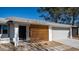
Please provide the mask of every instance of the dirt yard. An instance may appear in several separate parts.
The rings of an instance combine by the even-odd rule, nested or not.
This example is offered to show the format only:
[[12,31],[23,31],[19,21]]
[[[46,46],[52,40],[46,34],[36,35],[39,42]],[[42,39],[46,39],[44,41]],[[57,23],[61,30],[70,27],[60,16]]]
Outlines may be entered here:
[[79,51],[79,49],[65,45],[54,41],[48,42],[50,41],[46,41],[46,42],[32,43],[28,43],[24,42],[23,43],[19,43],[19,47],[18,45],[16,48],[11,44],[10,43],[6,44],[0,44],[0,51]]

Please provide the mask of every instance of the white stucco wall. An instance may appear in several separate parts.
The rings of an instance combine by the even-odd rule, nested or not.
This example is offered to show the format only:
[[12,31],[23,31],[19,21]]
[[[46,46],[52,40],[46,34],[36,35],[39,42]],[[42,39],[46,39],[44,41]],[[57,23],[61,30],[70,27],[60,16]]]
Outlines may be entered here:
[[19,40],[19,35],[18,30],[19,32],[19,28],[18,24],[15,24],[14,27],[14,36],[13,41],[15,44],[15,46],[18,46]]
[[[9,43],[10,41],[10,37],[9,39],[8,34],[0,34],[0,44],[5,43]],[[3,35],[3,39],[2,37]]]
[[49,41],[52,41],[52,28],[53,27],[49,26]]

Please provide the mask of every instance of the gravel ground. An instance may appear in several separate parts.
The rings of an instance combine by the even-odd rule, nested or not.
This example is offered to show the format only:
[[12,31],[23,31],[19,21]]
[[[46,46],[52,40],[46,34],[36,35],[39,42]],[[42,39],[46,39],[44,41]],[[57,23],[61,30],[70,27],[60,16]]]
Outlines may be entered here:
[[14,46],[10,43],[6,43],[8,44],[0,44],[0,51],[13,51],[14,50]]
[[46,42],[32,43],[28,43],[24,42],[18,44],[20,45],[15,48],[11,43],[5,44],[0,44],[0,51],[79,51],[79,49],[68,46],[54,41],[48,42],[50,41],[46,41]]
[[68,46],[54,41],[48,42],[50,41],[46,41],[46,42],[33,43],[26,43],[26,41],[23,45],[23,43],[18,46],[16,50],[19,51],[79,51],[79,49]]

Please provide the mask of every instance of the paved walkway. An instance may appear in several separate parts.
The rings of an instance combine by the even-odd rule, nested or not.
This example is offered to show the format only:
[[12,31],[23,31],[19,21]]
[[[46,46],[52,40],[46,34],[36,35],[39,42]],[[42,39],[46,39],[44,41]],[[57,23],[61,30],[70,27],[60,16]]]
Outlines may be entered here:
[[79,49],[79,40],[75,39],[62,39],[60,40],[54,40],[54,41],[62,43],[69,46],[74,47]]

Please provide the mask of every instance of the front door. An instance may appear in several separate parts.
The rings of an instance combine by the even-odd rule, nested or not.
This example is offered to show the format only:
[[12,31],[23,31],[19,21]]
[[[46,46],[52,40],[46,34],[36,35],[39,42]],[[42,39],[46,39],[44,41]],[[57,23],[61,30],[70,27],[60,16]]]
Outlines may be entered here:
[[19,39],[22,40],[26,40],[26,26],[19,26]]

